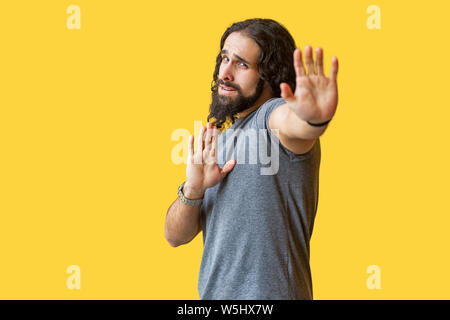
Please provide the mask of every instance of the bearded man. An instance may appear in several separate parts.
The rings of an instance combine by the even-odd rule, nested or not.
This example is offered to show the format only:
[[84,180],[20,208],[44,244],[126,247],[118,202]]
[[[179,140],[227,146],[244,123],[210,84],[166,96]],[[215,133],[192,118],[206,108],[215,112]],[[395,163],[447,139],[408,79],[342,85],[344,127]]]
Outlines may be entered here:
[[[199,299],[309,299],[313,299],[311,272],[309,262],[311,237],[318,204],[319,172],[321,153],[319,138],[324,132],[336,112],[338,99],[337,84],[338,60],[333,56],[331,63],[330,77],[325,77],[323,63],[323,50],[317,47],[314,62],[312,46],[304,48],[305,68],[301,50],[297,48],[291,34],[279,23],[270,19],[250,19],[232,24],[222,36],[212,81],[212,98],[206,127],[201,128],[194,151],[194,136],[190,136],[186,180],[179,186],[177,198],[168,209],[165,225],[165,237],[172,247],[188,243],[202,230],[204,247],[198,281]],[[236,161],[249,158],[256,153],[261,154],[270,149],[270,160],[278,164],[267,171],[267,161]],[[258,139],[249,139],[256,130]]]

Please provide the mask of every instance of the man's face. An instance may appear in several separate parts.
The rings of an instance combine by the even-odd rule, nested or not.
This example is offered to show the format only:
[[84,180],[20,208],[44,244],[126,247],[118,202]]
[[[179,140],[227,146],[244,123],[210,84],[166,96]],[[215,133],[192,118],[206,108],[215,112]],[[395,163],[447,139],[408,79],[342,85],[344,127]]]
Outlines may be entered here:
[[212,102],[210,108],[210,115],[217,119],[221,119],[225,120],[227,116],[232,116],[253,106],[261,95],[264,88],[264,81],[260,78],[257,63],[260,51],[259,47],[254,40],[238,32],[233,32],[227,38],[222,49],[221,54],[222,61],[220,66],[217,84],[219,85],[218,90],[212,93]]

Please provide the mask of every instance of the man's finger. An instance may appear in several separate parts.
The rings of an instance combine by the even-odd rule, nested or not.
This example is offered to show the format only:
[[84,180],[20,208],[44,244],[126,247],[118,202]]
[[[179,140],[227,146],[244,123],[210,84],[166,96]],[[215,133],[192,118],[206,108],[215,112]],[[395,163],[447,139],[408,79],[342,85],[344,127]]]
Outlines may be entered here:
[[222,179],[233,169],[236,163],[236,160],[229,160],[229,161],[225,163],[225,164],[221,170],[220,172]]
[[318,75],[324,75],[323,62],[323,52],[322,48],[317,48],[316,51],[316,70]]
[[295,98],[290,87],[287,83],[281,83],[280,85],[281,93],[281,97],[287,102],[294,102],[295,100]]
[[211,132],[211,141],[208,148],[207,146],[205,149],[205,159],[207,159],[207,164],[216,164],[217,162],[217,156],[216,158],[217,150],[217,138],[219,130],[214,126],[211,126],[210,130]]
[[213,160],[214,159],[215,162],[217,162],[216,159],[216,138],[214,135],[212,138],[212,143],[211,145],[210,156]]
[[205,127],[203,125],[200,129],[195,153],[198,156],[195,158],[200,158],[201,160],[202,156],[203,148],[204,148],[203,143]]
[[331,67],[330,72],[330,80],[332,81],[336,81],[338,72],[338,60],[336,56],[335,55],[332,59]]
[[205,139],[205,149],[209,150],[211,147],[211,141],[212,131],[212,127],[211,123],[208,122],[206,130]]
[[296,48],[293,55],[294,55],[294,66],[297,78],[299,76],[304,76],[306,75],[305,70],[303,64],[302,57],[302,53],[300,49]]
[[200,149],[200,150],[203,149],[202,145],[204,138],[205,126],[202,126],[200,129],[198,138],[197,151]]
[[314,65],[312,54],[312,47],[308,45],[309,46],[306,46],[304,51],[305,53],[305,62],[307,67],[308,73],[308,75],[313,75],[315,74]]
[[[212,151],[211,149],[212,156],[216,159],[217,150],[218,140],[219,131],[216,126],[213,126],[212,143]],[[217,160],[216,161],[217,163]]]
[[188,147],[188,156],[192,157],[194,154],[194,136],[192,135],[189,136]]

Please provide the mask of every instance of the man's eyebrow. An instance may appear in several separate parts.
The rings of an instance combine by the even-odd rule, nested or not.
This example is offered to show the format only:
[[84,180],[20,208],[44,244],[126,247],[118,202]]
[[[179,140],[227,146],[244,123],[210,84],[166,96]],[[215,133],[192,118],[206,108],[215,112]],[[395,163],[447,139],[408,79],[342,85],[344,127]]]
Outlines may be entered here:
[[[243,58],[235,54],[234,55],[237,59],[250,65],[252,64]],[[228,51],[226,49],[222,49],[224,50],[221,50],[221,54],[228,54]]]

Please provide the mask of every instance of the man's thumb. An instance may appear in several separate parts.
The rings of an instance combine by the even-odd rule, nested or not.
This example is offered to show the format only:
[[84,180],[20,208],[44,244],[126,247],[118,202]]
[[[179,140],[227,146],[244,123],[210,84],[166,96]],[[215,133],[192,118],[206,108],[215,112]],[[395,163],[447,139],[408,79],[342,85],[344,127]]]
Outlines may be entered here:
[[225,163],[225,164],[221,170],[221,173],[222,179],[233,169],[236,163],[236,160],[229,160],[229,161]]

